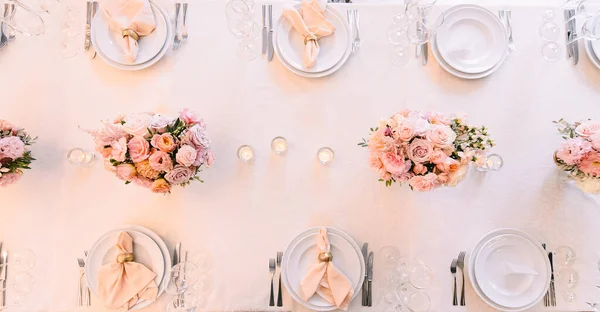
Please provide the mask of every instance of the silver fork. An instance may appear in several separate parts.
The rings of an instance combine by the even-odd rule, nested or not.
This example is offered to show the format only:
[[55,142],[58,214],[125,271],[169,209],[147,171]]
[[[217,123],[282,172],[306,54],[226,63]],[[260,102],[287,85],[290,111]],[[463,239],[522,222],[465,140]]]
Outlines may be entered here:
[[176,12],[175,15],[175,21],[174,25],[175,33],[174,40],[173,49],[176,50],[178,49],[181,43],[182,39],[181,34],[179,31],[178,22],[179,24],[179,19],[181,8],[181,3],[175,3]]
[[276,259],[272,258],[270,258],[269,261],[269,269],[271,276],[271,282],[270,297],[269,306],[275,306],[274,297],[274,288],[273,284],[274,276],[276,269]]
[[277,305],[278,307],[282,307],[283,306],[282,299],[282,286],[281,281],[282,283],[281,272],[281,266],[283,254],[283,252],[277,252],[277,260],[276,258],[277,269],[279,272],[279,277],[278,292]]
[[356,30],[356,34],[354,40],[353,47],[355,53],[360,47],[361,43],[360,34],[359,36],[360,29],[359,24],[360,26],[360,20],[359,11],[360,10],[356,9],[351,10],[353,11],[354,18],[353,18],[355,30]]
[[454,279],[453,296],[453,306],[457,306],[458,305],[457,292],[457,281],[456,277],[457,269],[457,263],[458,259],[453,259],[451,263],[450,270],[452,274]]
[[[347,12],[347,18],[348,24],[350,28],[352,34],[354,34],[355,30],[354,29],[354,21],[353,23],[354,18],[353,11],[352,9],[348,9]],[[355,45],[354,40],[353,40],[351,48],[351,52],[354,53],[355,51]]]
[[85,263],[83,259],[81,258],[77,258],[80,273],[79,277],[78,298],[78,306],[83,306],[82,293],[82,289],[81,280],[84,274]]
[[[87,282],[85,283],[86,287],[85,298],[85,302],[86,306],[91,306],[91,292],[88,286],[87,287]],[[89,252],[88,250],[84,250],[84,254],[86,258],[85,260],[87,261],[88,254]]]
[[461,271],[462,278],[461,297],[460,303],[461,307],[466,305],[465,294],[465,286],[464,279],[465,281],[464,272],[464,265],[466,252],[462,250],[459,254],[457,264]]
[[183,43],[186,43],[188,38],[188,34],[186,26],[187,15],[187,11],[188,3],[186,2],[187,3],[183,3],[183,12],[182,27],[181,31]]
[[512,18],[512,12],[511,10],[507,10],[506,12],[508,32],[509,32],[509,43],[508,47],[510,51],[516,51],[516,48],[513,37]]

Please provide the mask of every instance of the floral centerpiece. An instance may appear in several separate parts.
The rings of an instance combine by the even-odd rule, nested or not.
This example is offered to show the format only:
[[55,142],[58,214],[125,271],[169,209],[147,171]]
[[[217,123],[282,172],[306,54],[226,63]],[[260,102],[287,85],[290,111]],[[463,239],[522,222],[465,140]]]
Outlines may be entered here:
[[33,138],[23,129],[13,125],[7,121],[0,119],[0,186],[5,187],[18,181],[23,174],[23,169],[30,169],[29,165],[35,160],[31,155],[31,151],[26,147],[34,143],[36,138]]
[[203,168],[209,168],[215,160],[214,155],[210,148],[210,142],[204,122],[188,109],[184,109],[177,119],[153,113],[140,113],[127,116],[119,116],[112,121],[104,122],[104,127],[98,130],[87,131],[94,137],[96,149],[104,158],[106,168],[115,173],[117,177],[127,184],[131,182],[150,189],[156,193],[169,193],[174,185],[186,186],[194,180],[201,181],[198,175]]
[[600,194],[600,120],[588,120],[571,124],[563,119],[554,122],[558,128],[559,132],[565,140],[554,154],[554,161],[559,168],[567,173],[570,179],[575,181],[577,186],[584,192],[594,194]]
[[371,167],[379,173],[380,181],[385,182],[386,186],[390,186],[395,182],[406,182],[414,191],[428,191],[441,186],[455,186],[466,176],[470,163],[474,162],[481,166],[485,160],[484,150],[492,147],[496,144],[488,135],[486,127],[478,127],[466,124],[466,117],[449,116],[439,113],[414,111],[406,109],[394,115],[387,119],[381,120],[376,128],[371,128],[369,140],[363,139],[359,146],[368,147],[370,151],[370,156],[369,160]]

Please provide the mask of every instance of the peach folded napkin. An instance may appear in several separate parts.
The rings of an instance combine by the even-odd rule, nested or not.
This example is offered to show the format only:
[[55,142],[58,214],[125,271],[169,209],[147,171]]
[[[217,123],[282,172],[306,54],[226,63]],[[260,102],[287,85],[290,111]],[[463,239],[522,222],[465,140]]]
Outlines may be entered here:
[[148,35],[155,29],[156,23],[152,9],[148,0],[104,0],[100,6],[109,24],[110,29],[118,34],[122,40],[117,40],[122,49],[127,61],[132,62],[136,60],[139,51],[138,40],[131,36],[123,36],[124,31],[132,30],[136,35],[140,37]]
[[[98,278],[99,297],[106,307],[114,310],[127,311],[140,300],[156,300],[158,293],[158,289],[155,280],[156,274],[142,264],[134,262],[128,262],[118,263],[116,258],[115,263],[107,264],[103,266],[99,269]],[[116,245],[122,254],[133,253],[133,241],[131,236],[125,232],[120,232]]]
[[[301,282],[301,287],[303,295],[303,299],[307,301],[316,293],[324,299],[338,308],[346,311],[354,292],[352,283],[342,272],[338,270],[332,262],[322,262],[318,261],[307,273]],[[321,228],[318,240],[318,247],[321,253],[330,252],[330,245],[327,234],[327,229]]]
[[303,0],[301,13],[293,7],[288,7],[283,9],[283,15],[291,24],[294,29],[304,37],[305,46],[304,67],[311,68],[316,64],[320,49],[318,41],[321,37],[329,36],[335,32],[335,27],[331,22],[327,20],[324,9],[326,4],[324,0]]

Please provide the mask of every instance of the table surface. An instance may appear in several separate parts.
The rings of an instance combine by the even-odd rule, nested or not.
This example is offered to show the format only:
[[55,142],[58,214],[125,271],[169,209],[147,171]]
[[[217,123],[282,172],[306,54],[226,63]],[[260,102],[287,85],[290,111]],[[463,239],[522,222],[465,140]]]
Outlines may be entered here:
[[[77,260],[104,232],[126,223],[147,226],[163,237],[170,249],[179,240],[191,251],[206,251],[214,257],[214,288],[204,308],[209,311],[267,310],[269,276],[266,261],[306,227],[329,225],[346,231],[360,244],[367,241],[375,252],[385,245],[396,245],[403,253],[423,259],[434,271],[434,282],[428,292],[432,299],[432,311],[494,311],[482,302],[467,283],[467,307],[451,307],[450,261],[461,250],[469,250],[486,232],[506,226],[525,230],[548,244],[551,250],[562,244],[575,248],[578,258],[574,266],[581,276],[576,305],[567,305],[558,293],[558,308],[552,309],[538,305],[533,311],[587,309],[585,302],[600,299],[600,273],[597,268],[600,246],[600,204],[594,199],[560,182],[551,155],[561,139],[551,121],[564,117],[570,121],[599,116],[600,73],[582,52],[579,66],[565,60],[548,64],[539,53],[542,43],[537,32],[545,6],[532,5],[512,8],[517,50],[493,76],[477,81],[460,80],[443,71],[432,56],[425,68],[416,60],[401,68],[389,63],[386,30],[398,5],[360,5],[362,47],[337,74],[321,79],[305,79],[288,72],[276,58],[270,63],[261,58],[247,64],[235,55],[236,40],[227,31],[223,2],[190,3],[189,20],[190,42],[149,69],[138,72],[121,72],[82,54],[66,61],[60,54],[58,20],[43,38],[20,38],[0,53],[1,117],[21,125],[40,138],[32,148],[36,161],[18,184],[0,190],[0,236],[8,249],[29,248],[37,254],[37,263],[32,272],[37,284],[25,303],[33,311],[72,311],[76,300]],[[506,161],[502,171],[487,174],[472,172],[460,186],[419,194],[401,186],[385,187],[368,166],[368,151],[356,145],[378,120],[404,108],[468,113],[471,123],[487,125],[498,144],[495,149]],[[146,189],[124,185],[98,163],[92,168],[72,167],[65,159],[66,152],[73,147],[92,148],[92,139],[77,127],[95,128],[118,113],[150,111],[173,115],[188,106],[205,118],[217,158],[215,166],[201,174],[205,183],[196,183],[165,196],[150,194]],[[257,156],[255,164],[242,164],[236,157],[236,149],[243,144],[254,146]],[[328,168],[317,163],[316,150],[325,145],[335,149],[336,160]],[[274,136],[287,137],[290,149],[284,158],[271,153],[269,145]],[[377,311],[382,291],[375,291],[375,308],[361,308],[359,299],[352,302],[349,311]],[[163,311],[167,301],[165,295],[143,311]],[[285,310],[306,311],[286,294]],[[93,300],[93,312],[106,310]]]

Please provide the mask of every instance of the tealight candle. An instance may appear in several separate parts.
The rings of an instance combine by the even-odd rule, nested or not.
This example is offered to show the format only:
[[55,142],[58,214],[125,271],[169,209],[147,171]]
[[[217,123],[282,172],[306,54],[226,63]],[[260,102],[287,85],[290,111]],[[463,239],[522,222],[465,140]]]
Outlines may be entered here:
[[335,156],[334,152],[331,148],[327,147],[323,147],[318,150],[317,157],[320,163],[324,165],[327,165],[332,162]]
[[95,161],[95,155],[93,151],[89,151],[81,148],[73,148],[68,152],[67,157],[68,161],[72,164],[79,165],[92,165]]
[[254,152],[252,147],[248,145],[244,145],[240,147],[239,148],[237,154],[238,154],[238,158],[244,162],[248,163],[253,161],[254,159]]
[[273,139],[271,143],[271,147],[274,152],[279,155],[285,155],[287,151],[288,145],[287,141],[284,137],[278,136]]
[[487,168],[492,171],[497,171],[501,169],[503,165],[503,160],[501,156],[497,154],[492,154],[487,156],[486,163]]

